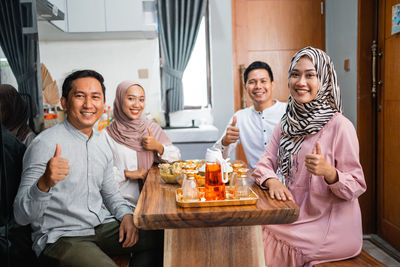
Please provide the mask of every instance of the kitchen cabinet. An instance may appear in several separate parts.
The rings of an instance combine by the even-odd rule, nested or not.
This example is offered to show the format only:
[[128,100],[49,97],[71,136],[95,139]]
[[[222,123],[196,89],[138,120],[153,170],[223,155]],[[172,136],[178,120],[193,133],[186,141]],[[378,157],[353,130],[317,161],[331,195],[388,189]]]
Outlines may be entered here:
[[105,11],[106,31],[140,31],[153,30],[155,29],[154,25],[146,25],[145,13],[143,11],[143,1],[139,0],[131,1],[133,0],[105,0]]
[[51,21],[52,24],[65,32],[77,33],[100,32],[127,32],[136,33],[137,37],[146,38],[157,38],[157,26],[154,20],[155,14],[154,1],[148,0],[62,0],[50,0],[50,2],[59,8],[65,15],[64,21]]
[[68,32],[106,32],[105,12],[105,8],[104,1],[94,0],[84,0],[86,1],[78,0],[67,0],[67,6],[68,28]]
[[49,0],[49,2],[56,6],[58,9],[64,13],[64,20],[58,20],[50,21],[50,23],[51,23],[63,31],[67,32],[68,30],[68,17],[66,13],[67,9],[66,0]]

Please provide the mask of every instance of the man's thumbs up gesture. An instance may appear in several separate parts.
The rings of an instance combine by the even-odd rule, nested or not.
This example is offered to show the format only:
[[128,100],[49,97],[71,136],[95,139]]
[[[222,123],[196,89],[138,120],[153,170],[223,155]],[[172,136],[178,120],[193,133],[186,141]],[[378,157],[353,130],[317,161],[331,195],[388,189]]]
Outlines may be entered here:
[[239,128],[236,127],[237,120],[236,116],[233,116],[231,125],[227,128],[225,136],[222,139],[222,144],[225,146],[227,146],[231,144],[236,142],[239,138]]
[[311,154],[306,154],[305,157],[305,165],[308,171],[312,174],[320,176],[324,176],[325,179],[328,184],[332,184],[338,181],[338,176],[335,168],[327,162],[326,161],[323,155],[322,150],[318,142],[317,141],[315,148],[315,153]]
[[39,179],[37,185],[40,190],[44,192],[49,192],[50,188],[55,186],[58,182],[65,179],[69,172],[69,165],[67,159],[61,157],[61,145],[56,143],[56,149],[54,155],[48,162],[44,173]]
[[148,136],[142,136],[142,144],[145,150],[155,151],[159,154],[162,155],[164,151],[164,148],[162,144],[157,141],[154,137],[150,128],[147,129],[148,133]]

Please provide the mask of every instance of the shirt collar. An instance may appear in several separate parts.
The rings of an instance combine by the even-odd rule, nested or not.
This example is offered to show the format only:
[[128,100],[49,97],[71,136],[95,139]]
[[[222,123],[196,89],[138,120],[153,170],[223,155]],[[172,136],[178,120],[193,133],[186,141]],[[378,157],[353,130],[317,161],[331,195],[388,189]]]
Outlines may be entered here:
[[262,111],[259,111],[255,110],[254,105],[251,106],[250,109],[257,114],[261,114],[260,115],[264,113],[266,111],[272,108],[276,105],[278,101],[274,99],[273,102],[275,103],[271,106],[266,108]]
[[71,124],[69,123],[67,119],[66,119],[61,123],[63,123],[67,131],[71,133],[74,137],[75,136],[81,140],[87,142],[89,138],[88,136],[77,129]]

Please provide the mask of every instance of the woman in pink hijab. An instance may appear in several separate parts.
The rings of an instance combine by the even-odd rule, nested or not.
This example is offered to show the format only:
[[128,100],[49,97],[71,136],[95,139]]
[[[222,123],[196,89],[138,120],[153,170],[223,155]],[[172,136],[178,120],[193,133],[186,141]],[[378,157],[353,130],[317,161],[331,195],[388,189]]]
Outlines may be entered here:
[[148,171],[155,161],[160,159],[170,161],[180,160],[180,153],[178,148],[173,145],[167,136],[157,124],[151,120],[147,120],[141,116],[145,106],[145,92],[142,86],[135,82],[131,81],[123,81],[118,85],[114,105],[114,118],[112,123],[106,130],[105,136],[113,154],[115,177],[123,197],[134,205],[137,203],[140,191],[147,175]]
[[[148,171],[156,160],[161,160],[173,161],[180,160],[180,152],[178,148],[173,145],[167,136],[157,124],[151,120],[147,120],[141,116],[145,106],[145,92],[142,86],[135,82],[131,81],[123,81],[118,85],[114,105],[114,116],[112,124],[107,128],[104,134],[108,144],[113,154],[113,159],[115,178],[119,186],[122,196],[126,199],[134,206],[136,206],[140,192],[146,178]],[[133,252],[132,260],[135,266],[162,266],[163,260],[163,231],[143,231],[141,230],[137,232],[139,240],[137,251]]]

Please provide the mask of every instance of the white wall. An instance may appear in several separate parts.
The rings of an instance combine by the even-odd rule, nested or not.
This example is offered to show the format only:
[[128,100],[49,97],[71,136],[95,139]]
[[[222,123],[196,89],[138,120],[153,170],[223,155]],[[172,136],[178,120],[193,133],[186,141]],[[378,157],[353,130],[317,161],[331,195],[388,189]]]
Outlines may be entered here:
[[212,113],[214,117],[214,124],[219,130],[221,135],[234,112],[233,67],[232,31],[232,8],[230,0],[214,0],[209,2],[210,8],[210,22],[211,54],[211,66],[212,104]]
[[[126,79],[138,80],[137,69],[149,68],[149,79],[139,80],[144,86],[147,94],[147,110],[156,116],[161,113],[160,79],[159,64],[159,51],[157,38],[150,40],[88,40],[66,41],[40,41],[40,54],[41,62],[47,66],[52,76],[56,80],[60,90],[64,79],[72,70],[90,68],[99,71],[105,78],[107,104],[112,106],[116,87],[119,82]],[[234,110],[233,77],[232,25],[231,10],[231,1],[227,0],[209,1],[210,9],[210,34],[211,62],[212,112],[214,124],[222,133],[228,121],[233,114]]]
[[[69,41],[40,41],[40,61],[46,65],[53,79],[57,81],[57,84],[60,91],[65,77],[74,70],[85,69],[93,69],[102,74],[105,80],[106,92],[106,104],[112,106],[114,101],[116,88],[119,83],[124,80],[133,80],[138,82],[145,88],[146,94],[146,110],[157,116],[161,111],[160,86],[159,51],[157,38],[145,40],[91,40]],[[148,69],[148,79],[138,79],[138,69]]]
[[[355,126],[357,125],[357,69],[357,42],[358,0],[326,0],[326,53],[330,56],[334,63],[342,96],[344,115],[352,121]],[[344,71],[344,59],[350,59],[350,71]]]

